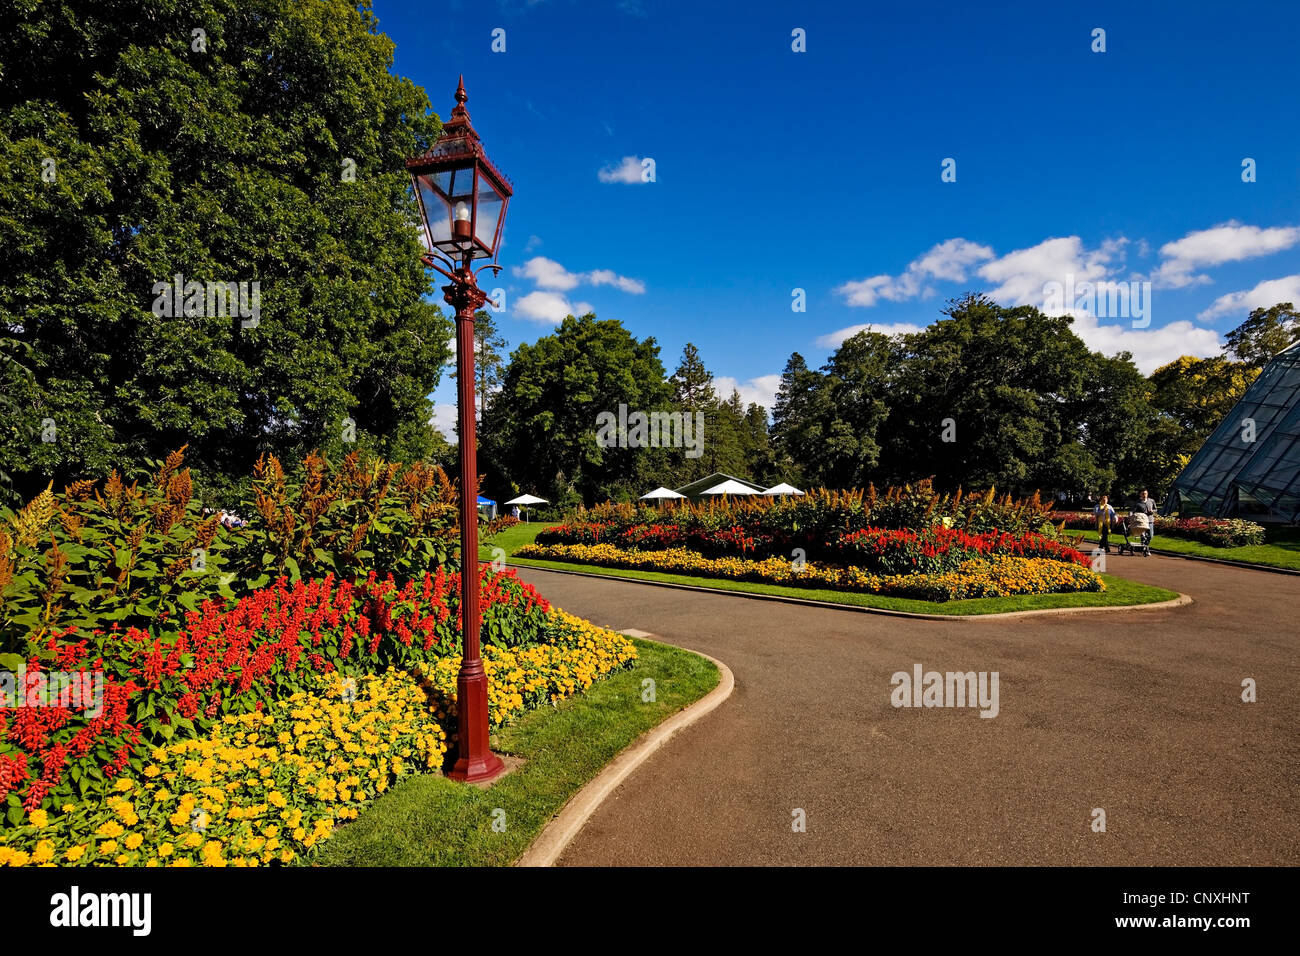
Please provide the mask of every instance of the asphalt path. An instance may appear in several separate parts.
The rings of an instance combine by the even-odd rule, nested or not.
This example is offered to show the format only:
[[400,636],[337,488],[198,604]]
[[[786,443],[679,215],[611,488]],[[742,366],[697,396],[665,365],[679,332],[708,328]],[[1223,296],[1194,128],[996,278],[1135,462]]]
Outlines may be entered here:
[[[708,653],[733,669],[737,688],[721,707],[668,742],[600,807],[562,856],[561,865],[984,865],[1248,865],[1300,863],[1300,653],[1300,578],[1162,557],[1110,557],[1110,572],[1187,593],[1195,603],[1178,608],[962,622],[915,620],[524,569],[519,574],[560,607],[603,625],[649,632],[658,640]],[[983,719],[977,707],[894,707],[894,673],[924,671],[998,673],[998,716]],[[1246,677],[1256,681],[1257,702],[1241,700]],[[1097,809],[1105,813],[1105,832],[1097,832]]]

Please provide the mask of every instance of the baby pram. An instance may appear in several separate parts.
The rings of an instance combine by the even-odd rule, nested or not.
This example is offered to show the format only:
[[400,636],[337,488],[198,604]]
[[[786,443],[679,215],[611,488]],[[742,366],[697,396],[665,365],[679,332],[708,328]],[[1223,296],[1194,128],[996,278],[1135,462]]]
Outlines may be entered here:
[[[1118,550],[1119,555],[1129,554],[1135,556],[1140,551],[1145,556],[1150,556],[1149,539],[1146,531],[1139,529],[1131,523],[1132,514],[1118,521],[1115,526],[1125,540]],[[1135,545],[1130,538],[1130,533],[1139,539]]]

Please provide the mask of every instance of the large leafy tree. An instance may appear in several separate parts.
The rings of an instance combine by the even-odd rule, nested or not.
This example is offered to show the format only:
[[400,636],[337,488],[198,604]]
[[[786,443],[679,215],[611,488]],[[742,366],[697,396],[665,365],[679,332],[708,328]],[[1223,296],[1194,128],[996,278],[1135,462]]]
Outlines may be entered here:
[[684,449],[602,447],[598,442],[598,418],[603,412],[618,416],[620,403],[630,412],[671,411],[674,397],[653,338],[638,340],[617,320],[599,320],[591,313],[578,318],[567,316],[555,332],[514,350],[500,390],[490,397],[483,423],[483,472],[489,476],[485,487],[535,492],[560,505],[639,496],[671,461],[684,456]]
[[1267,309],[1255,308],[1243,323],[1225,336],[1225,354],[1251,367],[1261,368],[1277,353],[1300,341],[1300,315],[1291,302],[1277,304]]
[[[26,490],[189,444],[188,459],[226,476],[242,474],[262,450],[292,456],[314,446],[334,450],[350,439],[396,457],[419,458],[431,448],[429,393],[448,357],[449,326],[437,308],[422,300],[432,287],[423,267],[403,159],[427,146],[438,127],[423,90],[391,74],[392,50],[365,1],[335,0],[54,0],[46,3],[5,3],[0,41],[0,310],[0,334],[23,344],[0,374],[22,426],[0,429],[0,467]],[[233,316],[155,316],[155,282],[260,282],[260,316],[256,325]]]

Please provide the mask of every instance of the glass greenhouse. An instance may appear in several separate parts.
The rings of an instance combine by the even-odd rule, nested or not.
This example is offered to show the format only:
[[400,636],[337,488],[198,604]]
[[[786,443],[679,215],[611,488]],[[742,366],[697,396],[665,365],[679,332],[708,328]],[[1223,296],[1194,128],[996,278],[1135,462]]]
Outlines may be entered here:
[[1274,356],[1225,420],[1221,423],[1176,479],[1161,511],[1222,517],[1234,516],[1263,521],[1300,521],[1300,343]]

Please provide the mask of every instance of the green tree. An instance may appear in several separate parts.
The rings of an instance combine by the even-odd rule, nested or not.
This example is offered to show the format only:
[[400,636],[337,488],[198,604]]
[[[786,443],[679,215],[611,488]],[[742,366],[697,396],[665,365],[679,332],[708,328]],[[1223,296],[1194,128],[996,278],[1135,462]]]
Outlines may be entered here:
[[[189,444],[188,458],[206,474],[241,475],[263,450],[291,458],[313,447],[340,451],[350,437],[393,457],[421,458],[431,447],[429,398],[448,356],[449,323],[424,299],[433,285],[423,267],[404,158],[426,148],[439,128],[422,89],[391,73],[393,45],[378,29],[368,3],[348,0],[122,0],[109,4],[65,0],[7,6],[0,45],[0,335],[27,346],[33,379],[14,394],[26,434],[52,419],[56,440],[35,443],[0,432],[0,463],[27,491]],[[183,282],[260,284],[260,315],[235,316],[202,314],[158,315],[159,286],[178,274]]]
[[1151,417],[1140,375],[1126,354],[1108,358],[1091,352],[1071,330],[1069,316],[1050,317],[1029,306],[1005,308],[983,295],[968,295],[943,310],[948,318],[903,339],[890,384],[890,414],[881,431],[881,464],[877,473],[889,482],[908,481],[932,475],[939,486],[975,488],[993,485],[1010,492],[1102,489],[1117,480],[1121,464],[1131,461]]
[[1255,308],[1243,323],[1225,336],[1225,354],[1254,368],[1262,368],[1272,357],[1300,340],[1300,315],[1290,302],[1277,304],[1267,309]]
[[797,352],[791,354],[783,370],[774,405],[771,438],[774,462],[777,469],[788,476],[787,480],[806,484],[820,479],[821,444],[825,418],[827,382],[825,376],[809,368],[803,356]]
[[1218,425],[1224,420],[1260,372],[1260,367],[1218,356],[1205,358],[1184,356],[1157,369],[1149,378],[1154,416],[1153,431],[1149,447],[1151,465],[1147,479],[1154,495],[1157,489],[1163,492]]
[[532,344],[521,344],[512,354],[499,391],[490,398],[482,429],[488,486],[533,490],[560,506],[643,494],[644,484],[663,472],[685,450],[641,447],[603,447],[597,442],[600,415],[617,415],[622,404],[629,412],[671,411],[674,397],[653,338],[636,340],[618,320],[598,320],[593,313],[578,318],[567,316],[556,331]]

